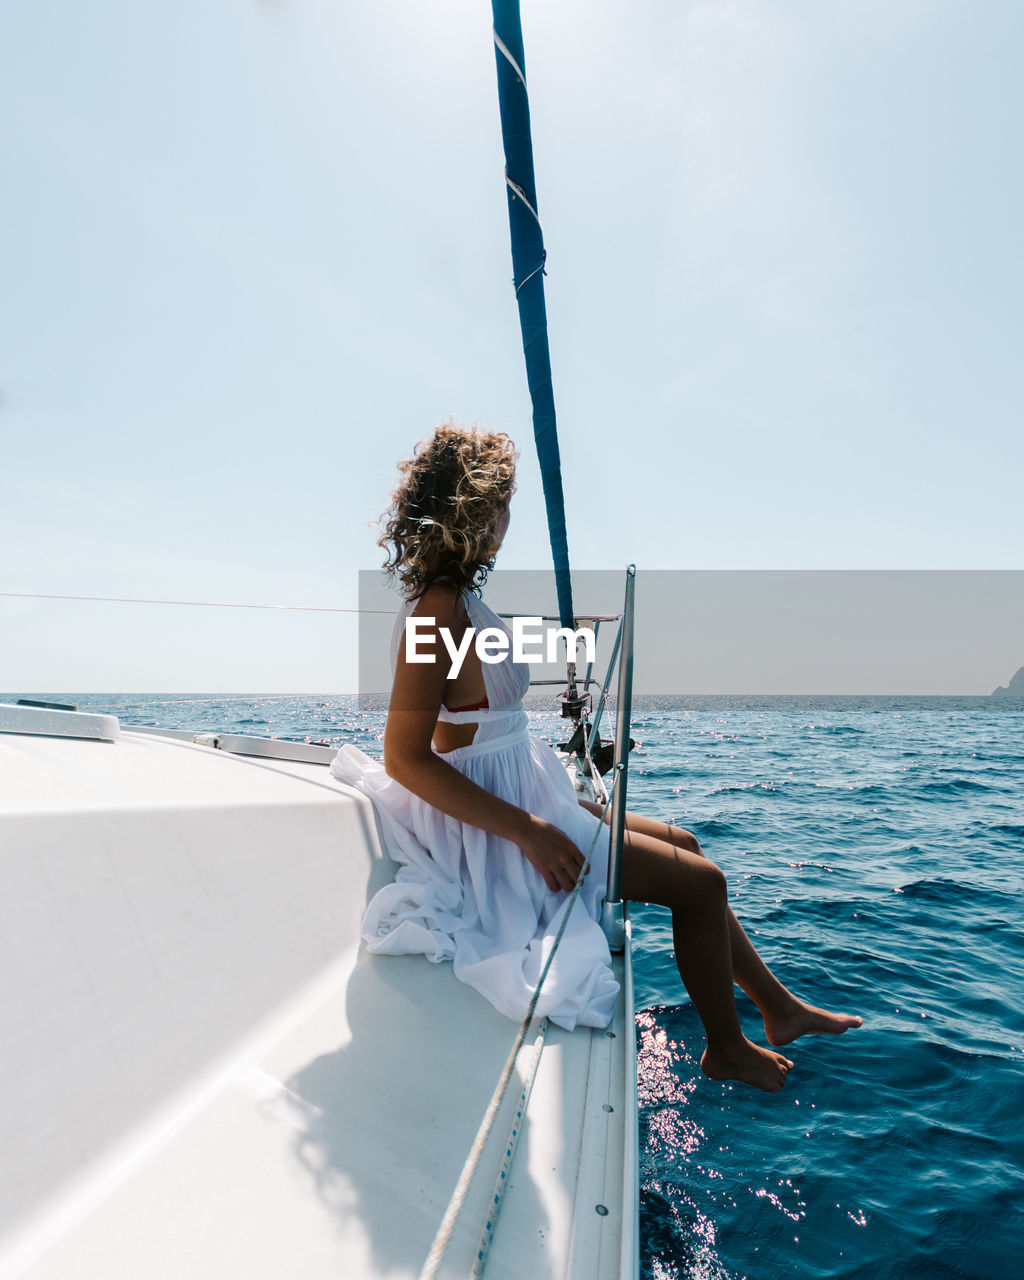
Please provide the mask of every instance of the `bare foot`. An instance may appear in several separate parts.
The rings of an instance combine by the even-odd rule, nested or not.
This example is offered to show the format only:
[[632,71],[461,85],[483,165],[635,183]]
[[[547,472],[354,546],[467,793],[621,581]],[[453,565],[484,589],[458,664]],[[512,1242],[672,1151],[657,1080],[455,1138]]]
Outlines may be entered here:
[[783,1046],[804,1035],[811,1034],[837,1035],[862,1025],[863,1019],[859,1016],[839,1014],[811,1006],[795,998],[793,1005],[783,1013],[764,1017],[767,1040],[774,1046]]
[[727,1053],[707,1047],[700,1062],[702,1070],[709,1078],[719,1080],[738,1080],[769,1092],[779,1091],[786,1082],[788,1073],[794,1063],[782,1055],[764,1049],[744,1038],[740,1046],[734,1051]]

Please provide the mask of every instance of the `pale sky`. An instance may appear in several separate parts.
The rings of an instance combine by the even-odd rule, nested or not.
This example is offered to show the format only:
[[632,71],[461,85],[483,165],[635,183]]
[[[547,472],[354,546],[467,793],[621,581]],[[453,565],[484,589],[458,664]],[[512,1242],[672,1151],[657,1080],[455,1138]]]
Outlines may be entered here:
[[[398,458],[448,415],[511,432],[523,454],[503,568],[543,569],[548,555],[511,273],[489,5],[483,0],[146,0],[36,1],[6,8],[0,45],[0,279],[0,591],[356,608],[359,571],[380,564],[372,523],[383,509]],[[1019,162],[1024,92],[1024,8],[1015,0],[701,0],[522,0],[540,208],[548,253],[547,301],[572,559],[588,569],[1021,569],[1024,364],[1024,189]],[[343,692],[356,689],[356,615],[0,599],[0,688],[10,691],[246,690]]]

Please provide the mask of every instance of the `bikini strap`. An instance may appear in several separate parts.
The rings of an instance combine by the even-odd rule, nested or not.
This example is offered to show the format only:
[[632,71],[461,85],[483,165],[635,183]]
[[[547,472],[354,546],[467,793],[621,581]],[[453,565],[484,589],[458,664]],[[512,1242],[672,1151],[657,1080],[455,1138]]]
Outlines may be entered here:
[[449,711],[442,706],[439,713],[439,719],[453,724],[476,724],[482,721],[493,722],[523,712],[523,704],[521,700],[499,708],[485,708],[455,711]]

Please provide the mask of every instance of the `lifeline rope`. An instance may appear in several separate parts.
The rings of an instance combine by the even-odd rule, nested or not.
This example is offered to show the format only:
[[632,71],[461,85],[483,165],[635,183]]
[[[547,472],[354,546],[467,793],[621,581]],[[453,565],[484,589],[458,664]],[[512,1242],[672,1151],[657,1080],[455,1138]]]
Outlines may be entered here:
[[[417,1280],[434,1280],[448,1245],[503,1100],[547,976],[564,933],[571,912],[590,866],[590,856],[604,825],[604,818],[621,774],[617,772],[601,815],[601,822],[596,830],[565,911],[553,945],[541,973],[528,1009],[519,1029],[449,1203]],[[492,1202],[491,1231],[500,1205],[500,1195]],[[482,1273],[483,1259],[478,1256],[473,1274],[478,1276]],[[538,1039],[543,1042],[543,1033]],[[484,1235],[489,1233],[485,1226]]]
[[526,1072],[523,1087],[506,1144],[505,1153],[496,1178],[491,1200],[470,1273],[470,1280],[478,1280],[482,1276],[508,1179],[524,1117],[528,1106],[534,1081],[540,1061],[550,1020],[545,1017],[541,1022],[538,1035],[533,1048],[531,1060]]

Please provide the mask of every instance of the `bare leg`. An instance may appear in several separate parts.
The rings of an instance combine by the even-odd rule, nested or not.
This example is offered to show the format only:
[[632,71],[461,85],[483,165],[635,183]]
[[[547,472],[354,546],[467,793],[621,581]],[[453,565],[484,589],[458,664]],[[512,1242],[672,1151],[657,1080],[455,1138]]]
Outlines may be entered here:
[[[727,914],[733,978],[753,1001],[764,1018],[767,1040],[775,1046],[783,1046],[806,1034],[838,1034],[862,1024],[860,1016],[837,1014],[810,1005],[796,997],[775,977],[759,955],[731,908],[727,906]],[[632,850],[636,834],[657,839],[700,857],[705,856],[695,836],[686,830],[628,811],[626,817],[626,847]],[[586,801],[579,803],[599,816],[600,807]]]
[[708,1043],[701,1060],[702,1071],[711,1078],[740,1080],[767,1091],[781,1090],[793,1062],[779,1054],[756,1045],[743,1036],[735,1004],[726,883],[720,869],[699,855],[644,834],[631,832],[629,838],[629,857],[624,865],[623,892],[626,897],[659,903],[672,910],[676,966],[703,1024]]

